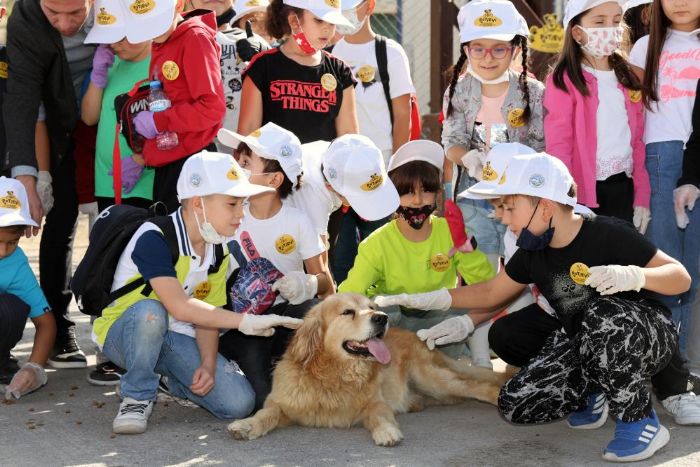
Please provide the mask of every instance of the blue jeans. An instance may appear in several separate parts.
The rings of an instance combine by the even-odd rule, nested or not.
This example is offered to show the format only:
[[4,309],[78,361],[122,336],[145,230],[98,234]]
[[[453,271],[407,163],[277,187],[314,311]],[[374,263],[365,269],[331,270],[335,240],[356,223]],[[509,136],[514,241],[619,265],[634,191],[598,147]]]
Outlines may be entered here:
[[[497,219],[488,217],[493,210],[493,208],[489,202],[485,200],[475,200],[463,198],[457,198],[456,202],[462,213],[468,233],[474,235],[477,241],[478,247],[484,253],[489,254],[502,255],[504,247],[502,242],[506,227]],[[475,184],[477,180],[468,176],[467,171],[461,168],[461,175],[459,178],[459,184],[455,183],[456,188],[454,193],[458,194]]]
[[690,274],[692,281],[690,291],[676,296],[660,296],[659,299],[671,309],[675,323],[680,325],[679,340],[679,347],[682,357],[686,358],[691,308],[698,285],[698,264],[700,257],[700,208],[688,212],[690,223],[683,231],[677,227],[674,209],[673,191],[682,172],[683,144],[680,140],[647,144],[646,149],[646,167],[649,174],[651,189],[651,219],[646,235],[659,249],[681,262]]
[[156,399],[160,375],[168,376],[168,389],[175,396],[188,399],[222,419],[236,419],[245,417],[252,412],[255,400],[253,389],[237,364],[218,355],[216,364],[215,385],[205,396],[194,395],[189,389],[194,373],[201,361],[197,344],[194,338],[168,330],[168,313],[158,300],[140,300],[127,309],[108,331],[103,350],[109,360],[126,370],[120,382],[121,396],[143,401]]

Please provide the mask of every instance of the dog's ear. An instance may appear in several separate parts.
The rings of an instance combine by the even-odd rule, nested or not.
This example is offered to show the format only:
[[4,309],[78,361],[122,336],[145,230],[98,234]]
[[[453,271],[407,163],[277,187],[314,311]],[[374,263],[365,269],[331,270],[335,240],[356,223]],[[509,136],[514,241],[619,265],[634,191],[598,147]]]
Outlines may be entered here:
[[301,326],[295,332],[292,340],[288,348],[287,352],[292,361],[300,364],[305,368],[311,361],[315,353],[319,351],[321,346],[322,338],[321,303],[307,313]]

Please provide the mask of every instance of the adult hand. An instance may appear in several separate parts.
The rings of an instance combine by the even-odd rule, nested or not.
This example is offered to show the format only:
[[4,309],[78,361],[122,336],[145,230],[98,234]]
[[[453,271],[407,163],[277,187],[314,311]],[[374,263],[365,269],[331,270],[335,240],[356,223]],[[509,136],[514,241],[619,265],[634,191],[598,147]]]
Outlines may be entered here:
[[244,314],[237,329],[244,334],[249,335],[263,336],[268,337],[273,335],[275,331],[274,327],[279,326],[283,326],[292,329],[296,329],[302,324],[302,320],[300,319],[272,314],[266,315],[262,315]]
[[318,285],[318,278],[314,275],[306,274],[301,271],[293,271],[276,281],[272,286],[272,290],[277,292],[292,305],[298,305],[313,298],[317,295]]
[[146,139],[152,139],[156,137],[159,133],[157,129],[154,121],[153,112],[146,110],[140,112],[134,117],[133,121],[136,131]]
[[424,329],[417,331],[417,335],[421,341],[425,341],[429,349],[433,350],[436,345],[444,345],[464,341],[474,330],[474,323],[468,315],[464,315],[448,319],[428,329]]
[[[33,220],[40,226],[44,215],[42,203],[37,191],[37,178],[31,175],[22,175],[15,178],[22,183],[27,194],[30,214]],[[27,238],[38,234],[40,227],[27,226],[25,230],[25,234]]]
[[694,185],[690,184],[685,184],[673,190],[674,200],[674,209],[677,222],[677,226],[681,229],[685,229],[690,222],[686,210],[691,211],[694,209],[695,203],[700,195],[700,189]]
[[6,387],[5,398],[10,399],[14,398],[17,399],[24,395],[34,391],[47,383],[47,377],[45,371],[41,366],[33,362],[26,362],[23,366],[14,376],[10,384]]
[[452,304],[452,297],[447,289],[443,288],[439,290],[430,292],[413,294],[401,294],[386,296],[376,296],[373,301],[377,306],[382,307],[397,305],[403,306],[408,308],[424,310],[440,310],[444,311],[449,309]]
[[651,213],[649,209],[645,207],[639,206],[635,206],[633,214],[633,223],[636,229],[643,235],[644,235],[647,229],[649,223],[651,219]]
[[91,82],[97,87],[103,89],[106,87],[108,78],[108,71],[114,61],[114,53],[109,45],[103,44],[96,49],[93,59],[92,70],[90,77]]
[[250,61],[257,53],[268,50],[270,48],[268,44],[253,34],[251,21],[247,20],[245,25],[246,37],[245,39],[239,39],[236,43],[236,49],[239,59],[244,62]]
[[54,204],[54,199],[52,189],[52,177],[48,171],[39,171],[36,184],[36,190],[41,202],[44,214],[48,214]]
[[194,394],[203,397],[213,389],[215,383],[214,370],[213,371],[203,366],[199,366],[194,372],[190,389]]
[[633,290],[638,291],[644,287],[645,283],[645,277],[642,268],[635,265],[622,266],[620,265],[610,265],[606,266],[597,266],[589,268],[590,275],[586,280],[584,284],[593,287],[602,295],[611,295],[620,292],[629,291]]

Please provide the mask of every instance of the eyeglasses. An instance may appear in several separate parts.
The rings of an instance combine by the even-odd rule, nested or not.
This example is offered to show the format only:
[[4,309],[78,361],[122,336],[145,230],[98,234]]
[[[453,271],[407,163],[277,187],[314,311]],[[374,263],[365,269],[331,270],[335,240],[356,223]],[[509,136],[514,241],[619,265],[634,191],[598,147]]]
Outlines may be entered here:
[[477,46],[473,47],[467,46],[469,52],[469,56],[476,59],[481,59],[485,58],[488,53],[495,59],[502,59],[506,57],[508,53],[512,51],[514,47],[510,46],[497,46],[492,48],[488,48]]

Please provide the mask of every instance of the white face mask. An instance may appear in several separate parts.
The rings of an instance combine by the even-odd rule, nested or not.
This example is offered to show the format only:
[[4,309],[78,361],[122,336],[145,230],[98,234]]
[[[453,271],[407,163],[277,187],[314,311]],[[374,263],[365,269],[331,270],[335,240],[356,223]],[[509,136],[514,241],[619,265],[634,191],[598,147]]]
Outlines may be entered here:
[[359,6],[350,10],[346,10],[342,12],[343,16],[351,23],[351,26],[340,25],[336,25],[336,30],[339,34],[344,35],[353,35],[360,31],[360,30],[364,25],[368,18],[368,16],[361,20],[359,20],[358,13]]
[[468,63],[467,68],[467,73],[474,77],[478,81],[483,84],[497,84],[509,81],[509,73],[508,67],[502,75],[496,78],[488,80],[478,75],[472,67],[470,63]]
[[596,58],[600,58],[610,56],[613,52],[619,48],[622,40],[623,32],[623,27],[616,27],[587,28],[577,25],[577,27],[587,34],[587,40],[586,44],[579,43],[583,51]]
[[241,168],[241,170],[247,179],[249,180],[252,174],[251,170],[245,168]]
[[203,199],[202,201],[202,207],[204,218],[204,222],[200,224],[198,217],[196,213],[194,213],[199,232],[205,242],[211,244],[222,244],[226,241],[226,237],[220,235],[215,229],[211,223],[207,220],[205,208]]

